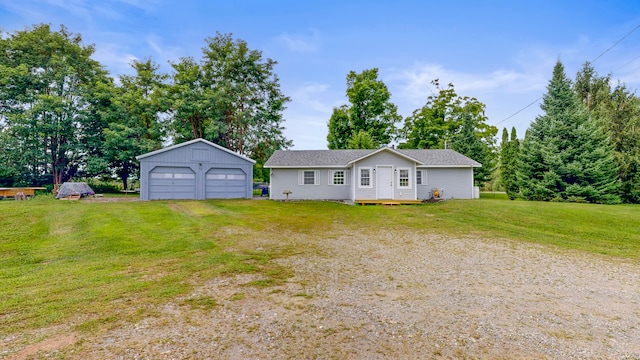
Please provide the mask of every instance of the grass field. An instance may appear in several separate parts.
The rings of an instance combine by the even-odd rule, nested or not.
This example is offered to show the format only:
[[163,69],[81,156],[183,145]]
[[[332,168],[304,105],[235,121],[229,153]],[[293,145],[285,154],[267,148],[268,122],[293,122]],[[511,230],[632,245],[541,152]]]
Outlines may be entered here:
[[[503,195],[488,193],[479,200],[460,200],[414,206],[391,207],[375,206],[351,206],[330,202],[279,202],[250,200],[118,202],[58,201],[46,196],[26,201],[1,201],[0,209],[0,338],[16,333],[73,321],[76,331],[89,331],[109,327],[123,319],[132,321],[145,315],[146,305],[158,304],[188,293],[196,286],[210,279],[227,274],[260,273],[263,279],[247,286],[269,286],[286,280],[294,271],[280,266],[274,259],[313,251],[313,242],[329,241],[338,233],[365,231],[383,227],[389,231],[407,228],[453,236],[468,235],[524,241],[640,261],[640,207],[624,205],[614,206],[578,204],[508,201]],[[215,306],[215,298],[190,299],[193,306]],[[312,239],[302,246],[296,238]]]

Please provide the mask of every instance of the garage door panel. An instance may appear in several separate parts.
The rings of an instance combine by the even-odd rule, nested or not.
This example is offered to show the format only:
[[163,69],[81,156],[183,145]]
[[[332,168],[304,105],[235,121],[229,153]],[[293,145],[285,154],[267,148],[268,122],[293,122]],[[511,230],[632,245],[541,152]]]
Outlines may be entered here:
[[206,198],[244,198],[246,195],[246,174],[241,169],[227,168],[215,168],[208,171],[206,175]]
[[192,169],[185,167],[156,167],[151,172],[149,178],[149,199],[195,199],[196,183],[196,176]]

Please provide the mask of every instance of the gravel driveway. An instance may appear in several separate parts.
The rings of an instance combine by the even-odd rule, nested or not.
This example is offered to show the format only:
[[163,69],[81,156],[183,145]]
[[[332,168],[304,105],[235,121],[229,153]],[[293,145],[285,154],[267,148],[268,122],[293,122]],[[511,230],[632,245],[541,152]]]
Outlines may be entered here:
[[193,309],[178,300],[157,309],[157,315],[80,342],[65,356],[82,359],[368,359],[437,359],[441,358],[500,359],[640,359],[640,263],[504,240],[473,238],[444,238],[424,232],[373,231],[362,235],[345,234],[321,241],[299,234],[300,245],[313,241],[312,250],[279,261],[294,270],[295,276],[282,286],[259,288],[241,285],[257,278],[247,275],[217,279],[199,288],[190,297],[208,295],[220,300],[219,305],[209,309]]

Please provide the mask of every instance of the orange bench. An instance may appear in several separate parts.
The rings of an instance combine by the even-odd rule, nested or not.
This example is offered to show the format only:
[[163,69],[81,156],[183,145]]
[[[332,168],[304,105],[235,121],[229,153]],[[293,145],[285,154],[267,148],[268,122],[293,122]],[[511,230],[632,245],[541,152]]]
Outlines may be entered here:
[[14,198],[19,197],[33,197],[36,190],[46,190],[46,187],[18,187],[14,188],[0,188],[0,198],[10,197]]

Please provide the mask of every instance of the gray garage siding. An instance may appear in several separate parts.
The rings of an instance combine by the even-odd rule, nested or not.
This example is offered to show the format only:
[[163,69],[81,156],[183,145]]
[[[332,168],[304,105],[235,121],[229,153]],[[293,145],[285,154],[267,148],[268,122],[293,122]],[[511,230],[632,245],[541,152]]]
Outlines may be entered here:
[[140,166],[140,196],[143,200],[166,199],[199,199],[222,198],[252,198],[253,167],[254,161],[203,139],[197,139],[139,156]]

